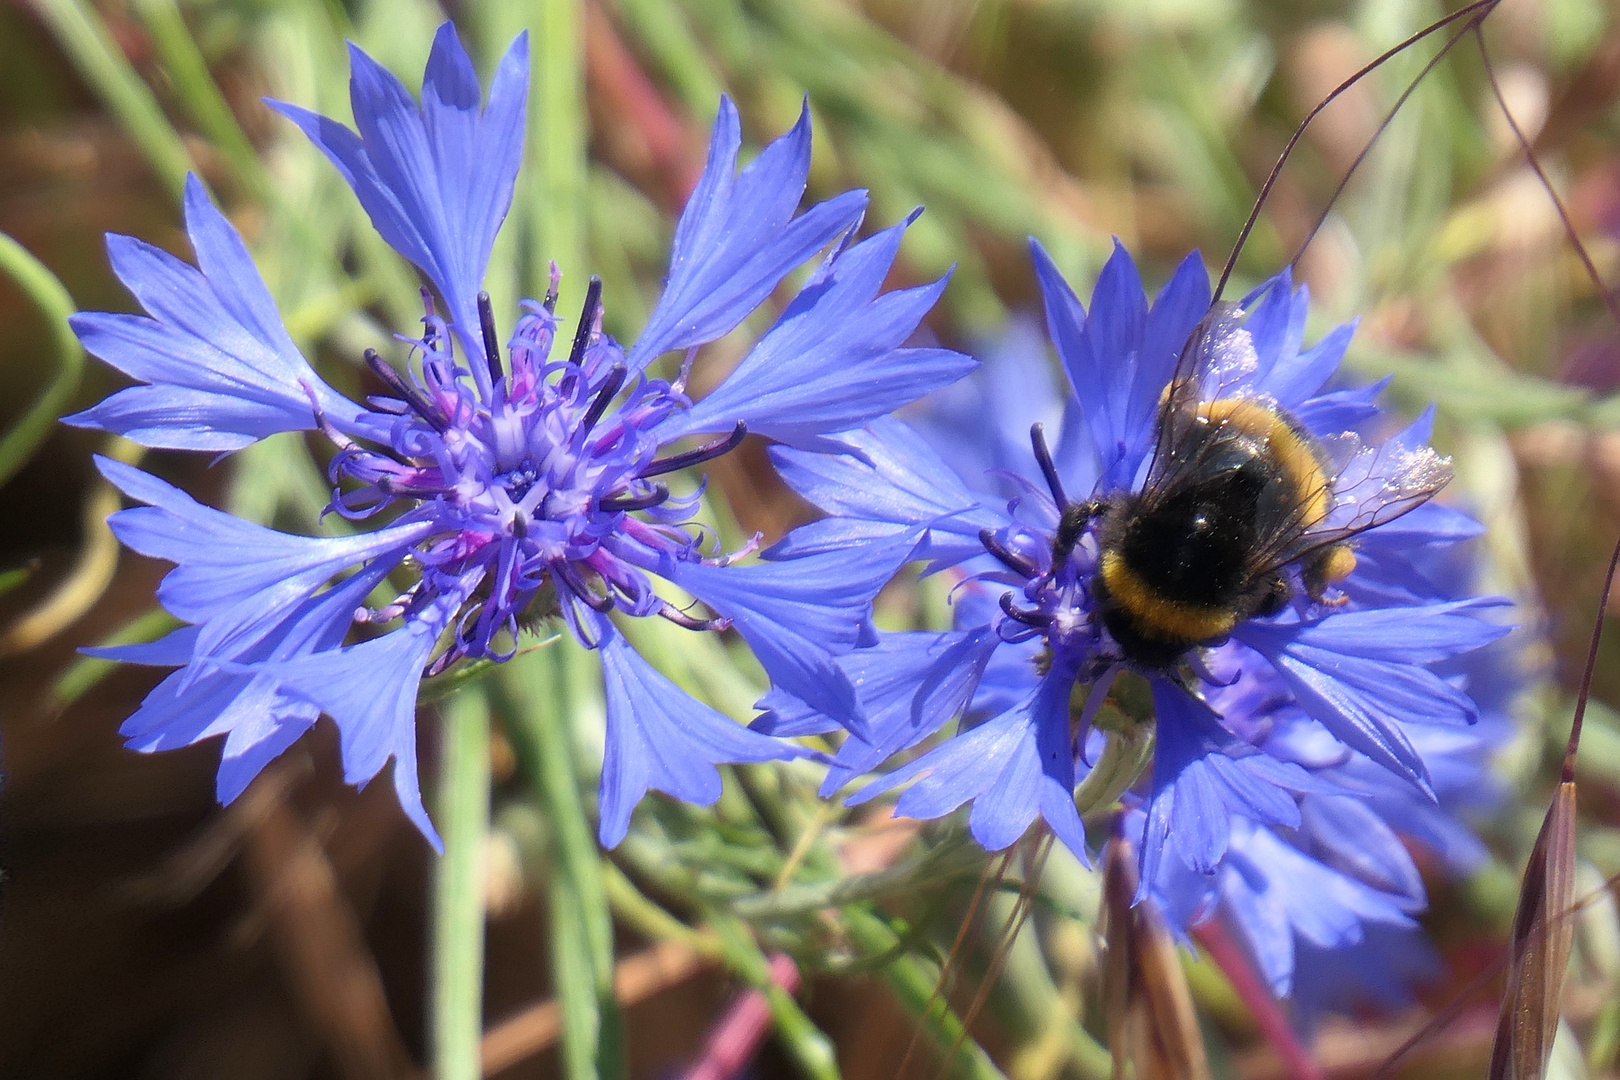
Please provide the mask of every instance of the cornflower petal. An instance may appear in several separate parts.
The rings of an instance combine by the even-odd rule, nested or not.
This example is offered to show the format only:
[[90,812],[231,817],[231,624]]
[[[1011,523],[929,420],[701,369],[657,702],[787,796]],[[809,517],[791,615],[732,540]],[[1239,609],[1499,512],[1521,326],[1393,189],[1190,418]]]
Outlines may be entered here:
[[607,738],[599,795],[599,838],[604,847],[615,847],[627,833],[631,812],[648,790],[656,790],[694,804],[711,805],[721,796],[722,784],[716,764],[789,759],[807,754],[804,749],[753,731],[695,699],[654,669],[603,619],[601,653],[605,677]]
[[[875,644],[856,649],[837,658],[837,664],[857,690],[870,738],[851,735],[840,747],[820,791],[824,797],[900,750],[916,745],[961,712],[972,697],[983,670],[998,643],[986,627],[963,632],[880,633]],[[774,690],[757,704],[766,711],[749,726],[756,730],[778,736],[823,734],[840,726],[833,719],[780,690]]]
[[196,268],[136,238],[109,233],[106,246],[115,272],[148,312],[148,316],[82,311],[69,319],[88,352],[144,384],[119,391],[94,407],[63,419],[68,424],[110,431],[151,447],[215,451],[234,451],[274,433],[314,428],[311,393],[334,425],[349,431],[364,429],[363,410],[332,390],[314,372],[288,336],[275,305],[235,229],[213,205],[195,175],[187,175],[184,197],[186,228],[199,264]]
[[1274,993],[1285,998],[1291,991],[1296,968],[1295,937],[1326,950],[1342,950],[1363,942],[1368,924],[1405,928],[1415,927],[1415,921],[1395,898],[1334,870],[1300,852],[1268,830],[1255,828],[1240,819],[1234,823],[1236,836],[1232,856],[1234,872],[1221,875],[1219,889],[1223,903],[1234,912],[1233,923],[1247,941]]
[[915,541],[904,539],[849,553],[828,553],[784,563],[765,563],[742,567],[718,567],[695,563],[676,563],[663,575],[728,619],[749,645],[775,686],[817,709],[858,734],[868,731],[855,688],[833,658],[856,647],[876,594],[909,558]]
[[1422,908],[1426,898],[1421,875],[1405,845],[1374,808],[1361,799],[1344,795],[1312,795],[1301,801],[1300,810],[1304,827],[1311,837],[1316,854],[1325,863],[1391,896],[1409,898],[1414,910]]
[[741,140],[739,118],[730,98],[722,97],[705,169],[677,224],[665,290],[626,362],[632,372],[639,371],[662,353],[716,340],[732,330],[767,297],[785,275],[859,222],[867,202],[864,191],[850,191],[825,201],[795,218],[793,214],[804,192],[810,161],[810,122],[807,102],[795,127],[767,146],[751,164],[736,174],[736,159]]
[[[283,692],[279,682],[264,665],[337,647],[342,641],[354,610],[383,574],[375,567],[350,577],[338,586],[299,605],[247,646],[205,667],[186,666],[166,677],[144,700],[141,707],[119,729],[132,749],[145,752],[174,748],[222,734],[226,737],[215,793],[222,805],[236,798],[259,770],[312,726],[320,713],[316,706]],[[196,657],[180,654],[183,649],[195,650],[199,637],[197,627],[186,627],[171,634],[136,656],[114,650],[86,650],[94,655],[168,665],[189,665]]]
[[1073,673],[1060,672],[1043,677],[1036,690],[1017,706],[948,741],[850,797],[845,803],[855,806],[906,782],[917,779],[897,800],[895,814],[923,818],[940,817],[971,801],[969,830],[985,850],[1001,850],[1018,841],[1038,815],[1083,864],[1089,865],[1082,823],[1074,803],[1075,768],[1067,705]]
[[183,626],[152,642],[112,646],[93,646],[80,648],[80,652],[85,655],[126,663],[155,666],[180,666],[188,662],[193,654],[199,627],[195,626]]
[[423,806],[417,773],[415,716],[418,691],[423,671],[438,638],[482,577],[482,571],[470,574],[399,629],[360,644],[262,665],[257,669],[276,678],[283,692],[303,698],[334,719],[340,731],[346,783],[364,785],[394,759],[393,783],[402,808],[438,852],[444,848]]
[[915,535],[925,523],[930,541],[921,556],[953,563],[982,551],[978,532],[1006,525],[1005,515],[981,506],[977,497],[917,433],[900,420],[886,417],[839,437],[854,453],[833,455],[773,446],[770,457],[788,484],[830,517],[793,531],[764,554],[770,559],[790,559],[814,553],[839,550],[855,539]]
[[326,538],[305,537],[278,532],[202,505],[183,492],[132,466],[98,456],[95,461],[102,474],[125,494],[150,506],[119,511],[108,520],[121,542],[136,552],[176,563],[159,587],[158,598],[165,608],[186,622],[201,623],[246,604],[280,609],[303,598],[338,571],[374,558],[396,558],[435,529],[430,521],[401,524],[371,534]]
[[424,78],[420,106],[398,78],[351,43],[351,103],[358,134],[343,125],[292,104],[272,100],[267,103],[296,124],[344,175],[384,240],[423,270],[447,302],[453,330],[471,362],[472,374],[486,400],[492,391],[476,303],[497,231],[508,212],[523,151],[528,81],[528,37],[521,32],[498,65],[486,106],[480,111],[480,90],[472,65],[452,24],[446,22],[437,32]]
[[1158,407],[1159,390],[1167,383],[1189,335],[1208,309],[1210,293],[1207,275],[1196,254],[1185,259],[1150,310],[1133,259],[1118,241],[1095,286],[1090,317],[1041,245],[1032,239],[1030,246],[1043,296],[1049,332],[1083,410],[1105,483],[1123,486],[1131,481],[1156,432],[1152,422]]
[[738,420],[746,422],[750,431],[790,444],[818,445],[817,436],[851,430],[960,378],[977,365],[970,356],[940,348],[901,348],[944,289],[948,277],[929,285],[879,294],[910,218],[830,257],[823,269],[792,301],[772,328],[715,390],[671,424],[677,435],[727,430]]
[[[1461,634],[1463,640],[1494,640],[1507,630],[1485,622],[1459,631],[1460,621],[1450,617],[1458,606],[1441,604],[1433,634],[1429,633],[1427,620],[1414,618],[1403,628],[1390,613],[1348,612],[1308,624],[1245,624],[1233,635],[1266,657],[1283,678],[1300,705],[1342,741],[1410,780],[1432,796],[1428,771],[1401,723],[1468,723],[1478,715],[1472,699],[1439,676],[1416,663],[1400,660],[1403,631],[1410,632],[1415,655],[1421,659],[1425,649],[1436,650],[1436,643]],[[1379,643],[1368,640],[1387,628]]]
[[[1376,420],[1382,413],[1376,401],[1392,380],[1388,376],[1367,385],[1328,392],[1308,399],[1295,407],[1294,414],[1307,429],[1313,431],[1341,431],[1356,430]],[[1353,331],[1354,323],[1347,328]]]
[[[1058,390],[1060,375],[1050,361],[1043,326],[1034,318],[1015,315],[1001,335],[983,347],[986,359],[976,374],[930,395],[926,412],[909,412],[906,423],[920,433],[925,450],[941,458],[940,470],[956,485],[997,470],[1019,474],[1033,474],[1037,468],[1028,433],[1037,421],[1048,431],[1063,431],[1053,455],[1065,482],[1077,491],[1090,489],[1096,480],[1095,452],[1078,413]],[[1073,413],[1079,422],[1065,425],[1065,413]],[[996,372],[993,378],[982,375],[987,368]],[[1006,496],[998,491],[998,505]]]
[[1157,728],[1152,791],[1142,843],[1139,897],[1145,895],[1159,875],[1158,861],[1164,851],[1172,851],[1186,867],[1201,875],[1212,875],[1226,853],[1232,818],[1239,815],[1266,825],[1298,826],[1300,817],[1294,794],[1322,787],[1303,768],[1251,750],[1222,727],[1212,709],[1165,679],[1153,680],[1153,695]]

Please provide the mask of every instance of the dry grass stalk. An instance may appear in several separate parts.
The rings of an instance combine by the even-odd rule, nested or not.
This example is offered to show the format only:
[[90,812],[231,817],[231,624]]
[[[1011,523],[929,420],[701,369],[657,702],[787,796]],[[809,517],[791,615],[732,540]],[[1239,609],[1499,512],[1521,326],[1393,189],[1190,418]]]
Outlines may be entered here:
[[1104,995],[1107,1002],[1108,1044],[1114,1060],[1114,1079],[1123,1080],[1130,1074],[1138,1080],[1210,1080],[1211,1073],[1197,1017],[1176,945],[1149,904],[1131,906],[1137,889],[1136,858],[1130,845],[1117,837],[1109,842],[1104,858],[1104,938],[1107,952],[1104,967]]

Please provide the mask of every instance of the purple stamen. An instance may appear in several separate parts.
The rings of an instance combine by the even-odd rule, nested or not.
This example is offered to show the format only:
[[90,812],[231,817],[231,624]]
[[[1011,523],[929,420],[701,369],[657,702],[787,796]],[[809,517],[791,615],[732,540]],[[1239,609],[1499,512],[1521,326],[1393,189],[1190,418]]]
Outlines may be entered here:
[[605,595],[597,593],[591,589],[570,563],[562,561],[552,563],[552,568],[559,578],[577,598],[598,613],[605,614],[613,610],[617,606],[610,592]]
[[561,274],[558,264],[554,260],[549,263],[549,271],[548,288],[542,304],[545,310],[550,314],[554,314],[558,300]]
[[569,363],[577,368],[583,366],[586,349],[595,330],[595,325],[600,315],[602,284],[599,276],[592,275],[589,282],[586,296],[569,357]]
[[656,613],[673,623],[686,629],[700,631],[728,629],[732,623],[730,619],[722,617],[711,619],[699,619],[689,615],[665,601]]
[[738,421],[731,433],[724,437],[690,451],[653,461],[639,473],[640,478],[648,478],[703,463],[723,455],[739,445],[748,432],[745,422]]
[[987,528],[980,530],[979,537],[986,550],[1006,567],[1027,578],[1034,578],[1040,574],[1039,566],[1027,556],[1014,552],[1002,544],[995,535],[994,529]]
[[368,367],[394,391],[412,410],[437,431],[443,433],[451,426],[439,409],[390,364],[382,360],[375,349],[366,349],[364,359]]
[[627,376],[627,371],[624,365],[616,365],[609,373],[604,383],[597,393],[577,430],[581,435],[590,433],[622,386]]
[[480,291],[477,296],[477,305],[486,357],[492,383],[498,383],[504,376],[500,355],[499,344],[492,305],[489,295],[486,291]]
[[1038,465],[1046,481],[1057,507],[1060,511],[1069,504],[1061,481],[1045,437],[1043,425],[1038,422],[1031,425],[1030,436],[1033,451]]
[[437,349],[438,345],[435,321],[436,310],[431,292],[425,285],[419,289],[425,313],[423,323],[425,328],[423,342],[429,349]]
[[1039,628],[1049,626],[1053,621],[1052,616],[1040,612],[1020,608],[1015,605],[1012,598],[1012,593],[1002,593],[999,604],[1004,613],[1009,617],[1027,626]]
[[602,498],[598,504],[601,510],[611,512],[642,510],[659,505],[668,500],[670,494],[668,488],[660,483],[654,483],[652,491],[639,495],[615,495]]

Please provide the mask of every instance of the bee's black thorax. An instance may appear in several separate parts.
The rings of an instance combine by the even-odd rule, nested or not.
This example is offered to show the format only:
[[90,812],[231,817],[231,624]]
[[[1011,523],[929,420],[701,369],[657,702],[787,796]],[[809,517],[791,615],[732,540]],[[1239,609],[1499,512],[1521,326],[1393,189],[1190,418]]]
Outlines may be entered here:
[[1287,597],[1287,587],[1275,573],[1256,575],[1253,570],[1255,550],[1280,528],[1299,503],[1289,475],[1264,438],[1227,438],[1201,459],[1198,467],[1169,488],[1116,501],[1101,516],[1098,535],[1101,558],[1095,585],[1099,614],[1129,661],[1147,667],[1167,667],[1191,646],[1224,638],[1238,622],[1268,610],[1275,611]]

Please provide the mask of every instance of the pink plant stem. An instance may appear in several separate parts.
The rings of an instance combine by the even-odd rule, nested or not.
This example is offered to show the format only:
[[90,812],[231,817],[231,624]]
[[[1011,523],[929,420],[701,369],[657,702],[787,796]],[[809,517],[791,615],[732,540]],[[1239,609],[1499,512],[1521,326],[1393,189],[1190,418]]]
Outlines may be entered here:
[[1241,947],[1233,941],[1226,928],[1218,919],[1211,919],[1194,928],[1191,934],[1221,970],[1258,1025],[1265,1040],[1281,1058],[1287,1075],[1294,1080],[1327,1080],[1327,1074],[1306,1046],[1302,1044],[1281,1007],[1268,988],[1261,980]]
[[[770,1020],[769,1004],[765,993],[758,989],[749,989],[738,994],[711,1032],[700,1057],[683,1076],[683,1080],[727,1080],[739,1073],[752,1057],[768,1031]],[[780,952],[770,956],[769,969],[771,981],[789,994],[795,993],[800,983],[800,973],[791,958]]]

